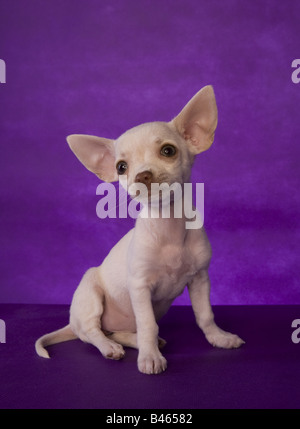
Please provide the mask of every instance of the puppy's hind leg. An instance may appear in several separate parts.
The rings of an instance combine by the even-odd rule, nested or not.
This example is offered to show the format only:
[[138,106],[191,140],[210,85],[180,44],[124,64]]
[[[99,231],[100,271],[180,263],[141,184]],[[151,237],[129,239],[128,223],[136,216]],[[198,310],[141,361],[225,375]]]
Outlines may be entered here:
[[104,294],[101,283],[101,275],[99,271],[99,267],[88,270],[83,277],[74,295],[70,311],[70,324],[73,330],[82,341],[92,344],[98,349],[105,358],[118,360],[124,357],[125,352],[122,346],[106,336],[101,328],[101,319],[104,309]]

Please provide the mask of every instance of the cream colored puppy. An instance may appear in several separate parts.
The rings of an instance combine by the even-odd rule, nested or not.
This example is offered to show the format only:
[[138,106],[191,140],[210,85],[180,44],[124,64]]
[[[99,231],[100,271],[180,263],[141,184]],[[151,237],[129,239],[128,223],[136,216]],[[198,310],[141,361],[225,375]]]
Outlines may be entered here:
[[171,185],[175,183],[183,184],[189,182],[194,157],[211,146],[217,124],[217,110],[213,88],[207,85],[194,96],[175,119],[168,123],[162,122],[146,123],[129,130],[115,140],[83,135],[71,135],[67,139],[72,150],[82,163],[102,180],[110,182],[120,179],[121,184],[128,185],[133,196],[139,191],[139,199],[146,208],[151,200],[155,201],[158,218],[140,215],[137,219],[135,228],[129,231],[113,248],[100,266],[88,269],[74,294],[70,310],[70,323],[66,327],[42,337],[36,342],[36,352],[43,357],[49,357],[46,346],[71,339],[78,338],[97,347],[105,358],[120,359],[124,356],[123,346],[138,348],[138,369],[143,373],[156,374],[165,370],[168,364],[160,351],[165,342],[159,338],[157,321],[166,313],[175,298],[182,293],[187,284],[197,323],[213,346],[224,348],[237,348],[244,342],[236,335],[223,331],[216,325],[210,303],[210,285],[208,270],[211,257],[211,249],[204,228],[186,229],[186,217],[174,216],[174,201],[171,201],[170,218],[161,217],[163,201],[151,191],[151,184],[164,183]]

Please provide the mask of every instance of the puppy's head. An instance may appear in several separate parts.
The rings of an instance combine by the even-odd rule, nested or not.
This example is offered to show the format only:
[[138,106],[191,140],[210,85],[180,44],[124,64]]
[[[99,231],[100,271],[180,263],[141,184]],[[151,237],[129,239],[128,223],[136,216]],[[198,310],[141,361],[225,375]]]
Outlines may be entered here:
[[[71,135],[66,137],[71,149],[86,168],[94,173],[102,180],[109,182],[120,180],[121,185],[129,189],[130,195],[136,196],[138,190],[140,194],[138,199],[143,203],[151,197],[151,184],[155,183],[172,185],[174,183],[182,184],[189,181],[191,168],[194,156],[208,149],[212,144],[217,123],[217,110],[213,88],[207,85],[197,93],[171,122],[157,122],[142,124],[127,131],[116,140],[112,140],[88,135]],[[144,196],[141,191],[141,183],[148,194]]]

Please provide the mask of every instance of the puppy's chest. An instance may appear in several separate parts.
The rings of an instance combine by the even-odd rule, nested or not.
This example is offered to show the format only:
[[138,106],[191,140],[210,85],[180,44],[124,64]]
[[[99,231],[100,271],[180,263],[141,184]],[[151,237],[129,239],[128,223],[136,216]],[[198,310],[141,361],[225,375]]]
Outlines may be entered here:
[[182,292],[187,282],[194,276],[197,271],[197,264],[192,254],[185,248],[168,245],[169,246],[164,246],[158,251],[157,258],[157,265],[150,275],[151,275],[151,283],[153,286],[154,297],[159,298],[166,295],[171,298],[176,296]]

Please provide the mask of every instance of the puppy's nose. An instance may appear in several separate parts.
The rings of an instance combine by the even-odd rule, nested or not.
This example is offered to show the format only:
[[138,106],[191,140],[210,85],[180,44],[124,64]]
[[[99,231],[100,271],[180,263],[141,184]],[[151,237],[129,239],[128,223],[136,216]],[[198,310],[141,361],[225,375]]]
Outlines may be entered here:
[[144,171],[139,173],[138,173],[135,178],[135,182],[138,183],[142,183],[148,186],[152,183],[153,176],[152,172],[148,171]]

